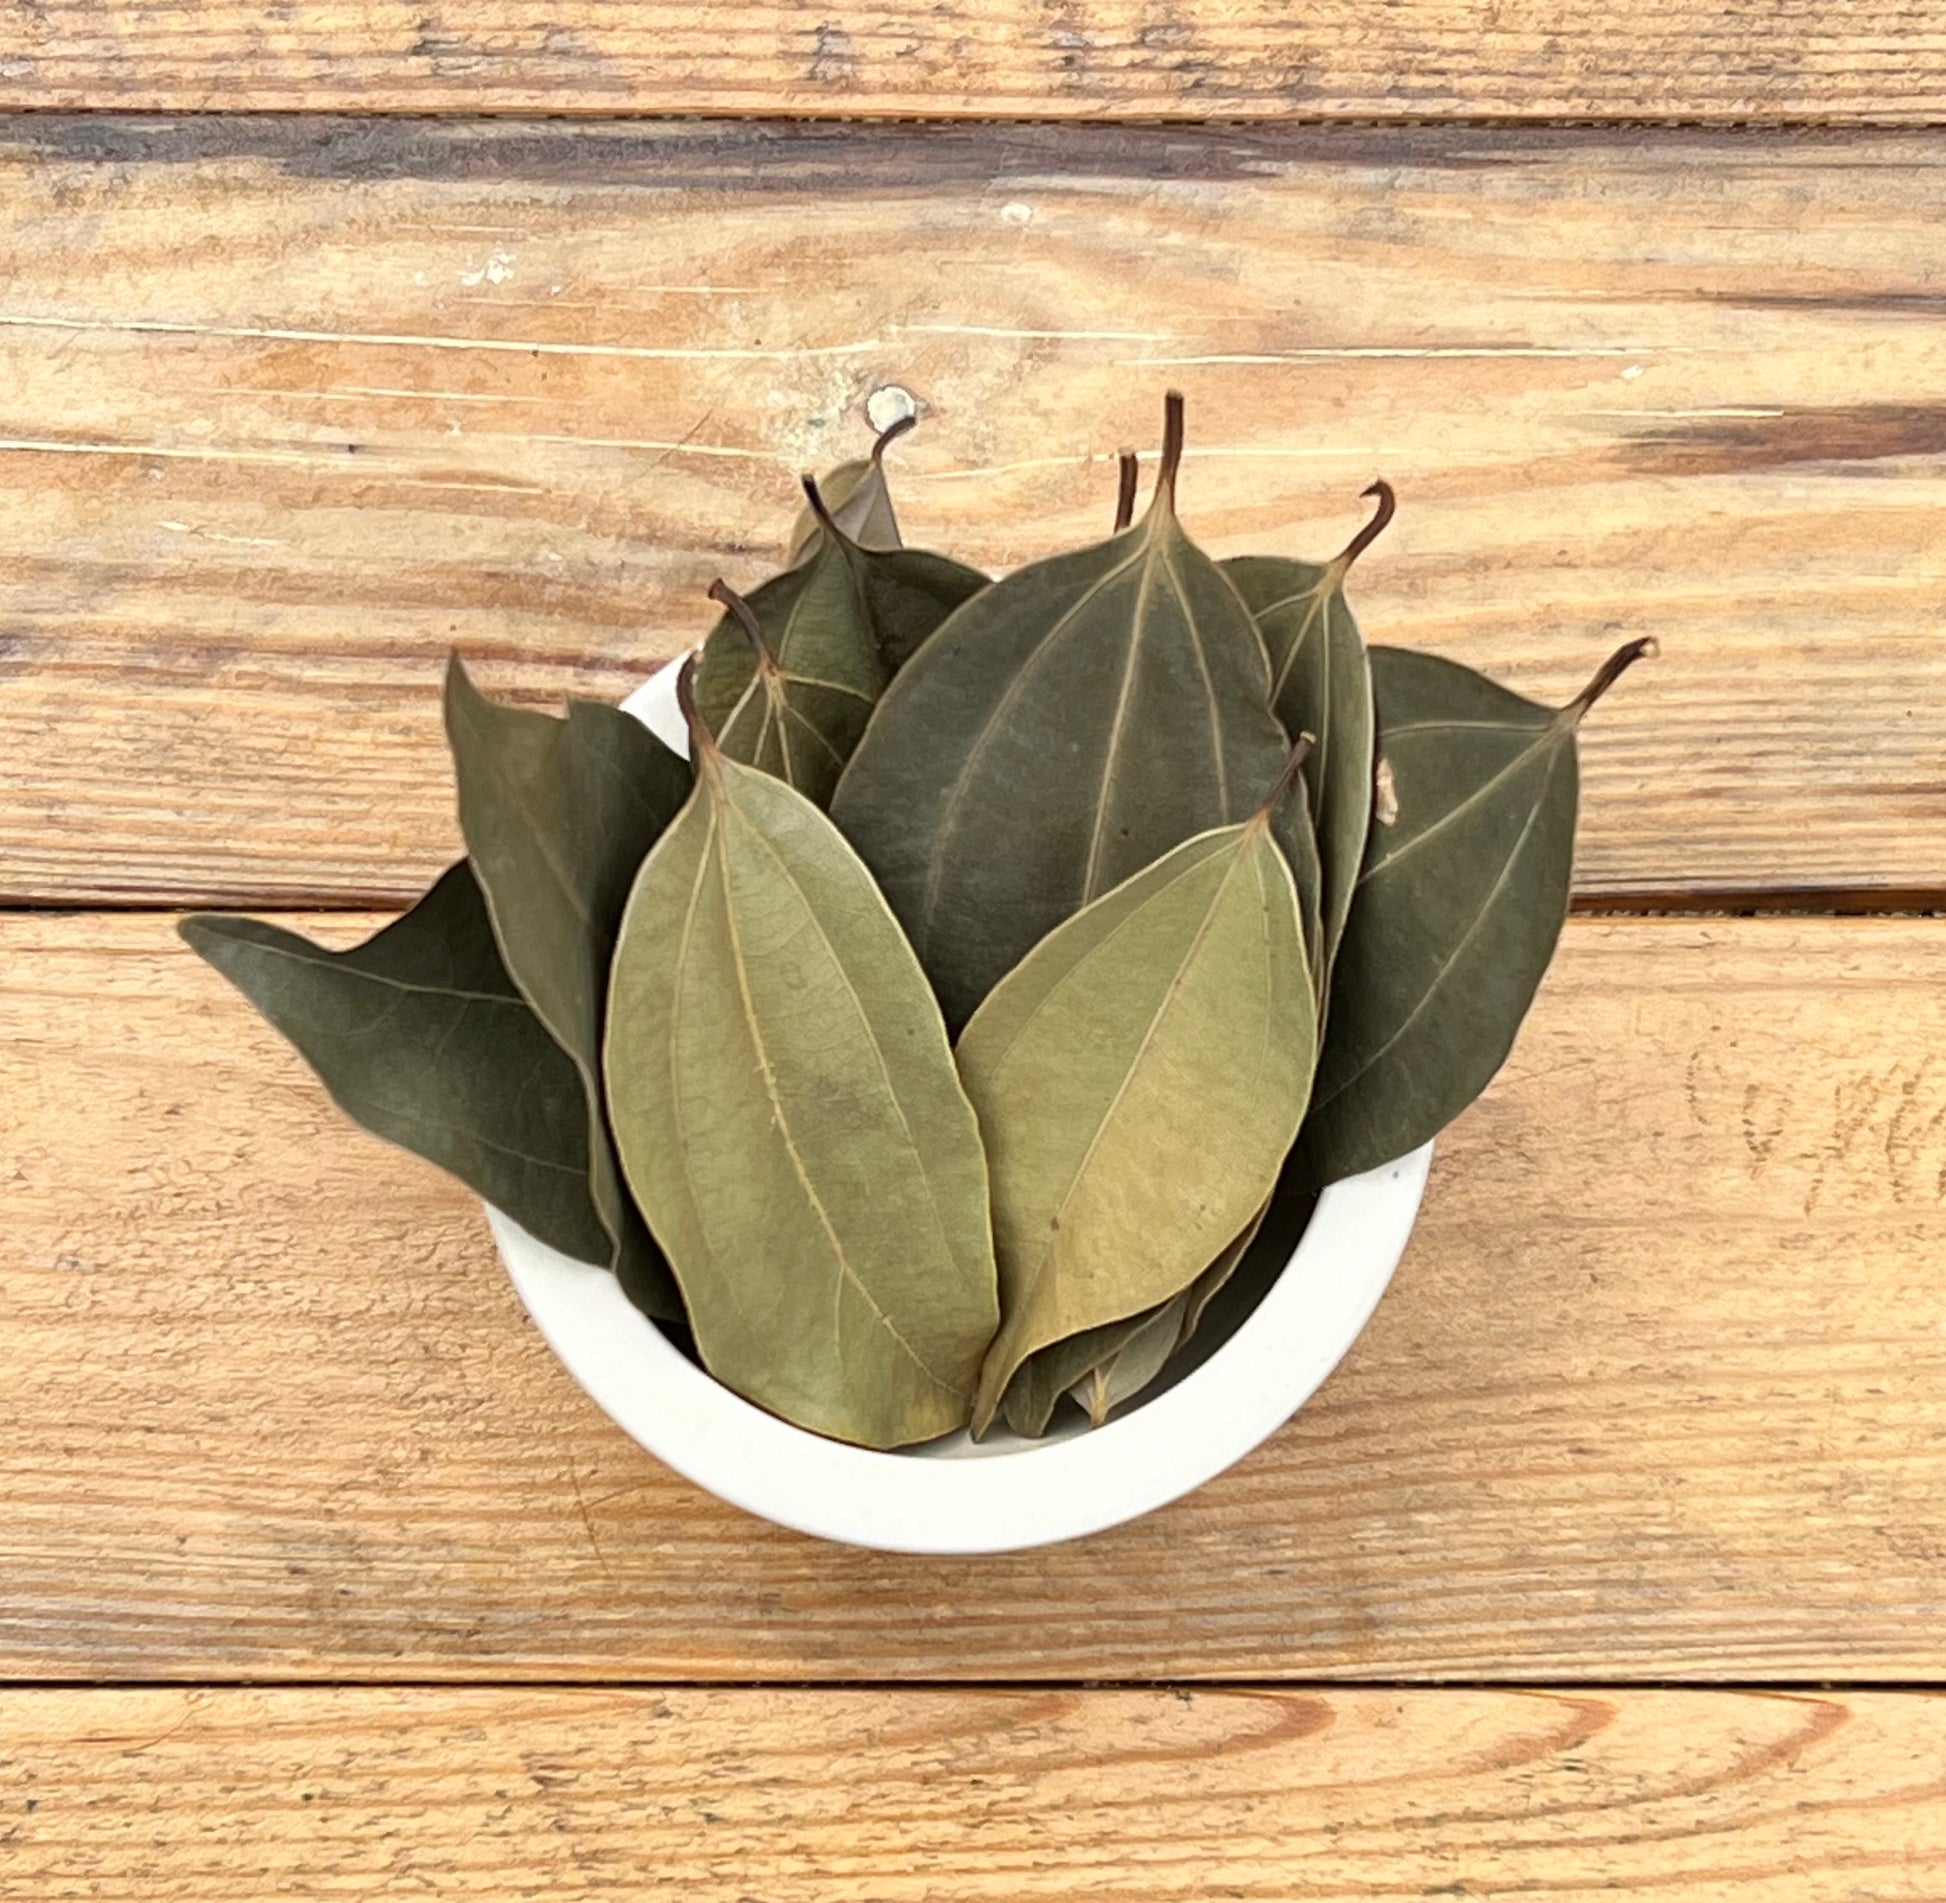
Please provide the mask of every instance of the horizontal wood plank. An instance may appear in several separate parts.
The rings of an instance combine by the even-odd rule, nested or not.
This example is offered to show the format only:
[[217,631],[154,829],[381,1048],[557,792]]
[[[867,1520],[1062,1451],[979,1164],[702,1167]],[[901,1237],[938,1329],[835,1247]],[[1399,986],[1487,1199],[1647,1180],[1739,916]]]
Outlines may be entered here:
[[210,111],[774,113],[819,116],[1004,115],[1085,120],[1122,114],[1185,120],[1493,117],[1873,121],[1946,117],[1945,37],[1937,14],[1913,0],[1859,0],[1826,9],[1756,0],[1723,10],[1700,0],[1649,0],[1604,8],[1589,0],[1505,0],[1485,11],[1459,0],[1409,0],[1374,8],[1343,0],[1177,0],[1163,8],[1131,1],[885,0],[871,9],[809,10],[776,4],[678,4],[676,0],[483,0],[465,9],[404,0],[295,0],[271,13],[238,0],[5,0],[0,6],[0,101],[11,107]]
[[1576,921],[1507,1073],[1441,1146],[1419,1232],[1375,1321],[1319,1397],[1262,1450],[1188,1500],[1113,1534],[1038,1554],[960,1562],[867,1556],[783,1533],[711,1501],[637,1450],[586,1401],[525,1320],[465,1194],[341,1123],[296,1059],[153,916],[0,919],[0,1675],[17,1679],[512,1678],[782,1679],[1519,1676],[1524,1678],[1946,1678],[1946,1334],[1939,1325],[1946,1194],[1946,925],[1922,921]]
[[1624,636],[1655,632],[1665,650],[1589,723],[1581,885],[1585,894],[1946,890],[1946,327],[1946,169],[1923,139],[1447,131],[1254,134],[1093,128],[909,129],[72,119],[0,123],[0,899],[89,904],[401,902],[454,847],[436,691],[443,651],[459,643],[497,690],[617,694],[708,626],[707,582],[761,578],[793,513],[794,472],[859,451],[868,397],[898,385],[929,418],[896,455],[909,531],[1005,567],[1106,527],[1118,444],[1153,443],[1164,386],[1189,393],[1191,526],[1215,549],[1328,553],[1351,533],[1375,471],[1397,484],[1401,515],[1355,578],[1371,635],[1460,656],[1531,692],[1564,699]]
[[1924,1694],[1771,1695],[1685,1691],[892,1691],[147,1691],[13,1692],[0,1697],[0,1900],[71,1903],[93,1898],[211,1903],[319,1895],[694,1898],[700,1903],[969,1900],[1206,1903],[1206,1899],[1411,1899],[1544,1893],[1568,1903],[1635,1896],[1670,1903],[1845,1903],[1937,1898],[1946,1881],[1946,1699]]

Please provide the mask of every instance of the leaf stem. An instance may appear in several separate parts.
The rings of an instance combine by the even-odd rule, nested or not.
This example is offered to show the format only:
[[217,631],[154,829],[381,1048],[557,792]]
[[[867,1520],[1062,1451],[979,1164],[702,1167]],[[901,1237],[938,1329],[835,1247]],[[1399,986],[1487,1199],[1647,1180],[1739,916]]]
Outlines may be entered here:
[[891,444],[915,428],[919,420],[918,415],[915,411],[893,421],[877,436],[870,457],[871,462],[876,466],[881,464],[886,450]]
[[1267,821],[1298,780],[1304,763],[1315,749],[1316,737],[1308,732],[1301,732],[1293,745],[1283,769],[1258,809],[1257,818]]
[[782,665],[755,613],[747,601],[719,577],[710,585],[708,596],[724,607],[740,626],[752,646],[760,669],[769,677],[781,673]]
[[1376,497],[1377,505],[1370,521],[1356,534],[1330,565],[1342,572],[1348,570],[1359,557],[1385,531],[1396,511],[1396,496],[1389,483],[1380,477],[1360,493],[1362,497]]
[[1156,488],[1156,501],[1166,505],[1171,514],[1175,511],[1177,478],[1183,453],[1185,436],[1184,399],[1181,392],[1171,390],[1165,394],[1165,423]]
[[809,506],[820,528],[838,545],[848,544],[851,539],[833,518],[822,496],[815,478],[807,474],[800,479]]
[[1659,645],[1653,636],[1639,638],[1624,645],[1608,658],[1580,694],[1576,696],[1565,711],[1578,719],[1590,709],[1636,661],[1659,654]]
[[720,756],[715,737],[701,716],[695,698],[694,681],[699,655],[693,650],[683,661],[676,682],[677,701],[690,737],[692,757],[698,767],[716,775]]
[[1113,532],[1118,535],[1128,529],[1133,521],[1139,476],[1139,460],[1135,451],[1124,449],[1118,453],[1119,472],[1118,491]]

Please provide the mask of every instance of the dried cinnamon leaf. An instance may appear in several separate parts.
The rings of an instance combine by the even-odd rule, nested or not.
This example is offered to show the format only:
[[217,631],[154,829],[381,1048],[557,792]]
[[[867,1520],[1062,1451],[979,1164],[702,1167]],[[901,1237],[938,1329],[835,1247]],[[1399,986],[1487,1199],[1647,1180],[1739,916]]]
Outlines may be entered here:
[[1195,836],[1055,929],[990,994],[959,1038],[958,1063],[987,1141],[1003,1324],[982,1369],[973,1430],[985,1433],[1021,1364],[1051,1344],[1149,1310],[1186,1291],[1263,1205],[1301,1123],[1315,1055],[1316,1004],[1304,952],[1295,882],[1269,827],[1272,801],[1245,822]]
[[[879,433],[869,457],[840,464],[819,479],[818,488],[832,519],[860,548],[877,551],[897,550],[904,544],[882,462],[888,447],[916,426],[917,414],[899,419]],[[794,523],[786,559],[786,565],[793,568],[817,550],[824,536],[817,513],[806,503]]]
[[448,870],[417,905],[360,946],[337,953],[262,921],[201,913],[181,921],[183,939],[242,992],[306,1059],[339,1106],[359,1125],[446,1170],[541,1240],[580,1260],[608,1262],[611,1242],[591,1199],[584,1092],[575,1065],[547,1032],[506,972],[474,873],[463,860]]
[[[1185,1292],[1157,1308],[1081,1333],[1037,1351],[1015,1372],[1002,1399],[1002,1413],[1012,1431],[1031,1439],[1044,1434],[1061,1395],[1068,1391],[1090,1413],[1098,1399],[1111,1409],[1147,1386],[1197,1328],[1208,1305],[1228,1283],[1263,1223],[1268,1203]],[[1166,1329],[1158,1318],[1169,1316]]]
[[819,809],[779,779],[722,756],[696,710],[687,668],[680,683],[698,766],[693,796],[641,867],[614,962],[606,1070],[616,1140],[629,1183],[675,1270],[703,1364],[728,1387],[800,1426],[861,1445],[890,1448],[943,1435],[967,1422],[976,1375],[999,1318],[985,1160],[973,1111],[958,1081],[943,1023],[919,965],[863,865]]
[[951,1024],[957,1025],[1050,929],[1192,835],[1243,819],[1278,772],[1289,744],[1268,704],[1268,661],[1254,623],[1233,586],[1180,528],[1173,497],[1182,444],[1180,398],[1172,396],[1156,497],[1141,523],[1098,546],[1024,567],[970,600],[919,651],[888,687],[833,797],[832,815],[874,871],[932,978]]
[[1318,1187],[1393,1160],[1429,1141],[1482,1091],[1505,1059],[1552,955],[1570,898],[1578,787],[1576,733],[1587,710],[1653,642],[1640,639],[1617,651],[1576,699],[1559,711],[1535,704],[1448,659],[1384,647],[1371,651],[1379,746],[1391,792],[1391,823],[1373,825],[1332,988],[1328,1032],[1300,1152],[1304,1175]]
[[606,1120],[599,1070],[609,970],[624,905],[642,859],[689,794],[688,765],[634,718],[609,705],[570,699],[565,719],[496,704],[479,693],[456,654],[448,669],[444,713],[455,765],[461,830],[509,973],[582,1076],[592,1198],[613,1241],[611,1260],[631,1300],[657,1319],[676,1320],[682,1315],[674,1281],[622,1185]]
[[[886,684],[909,657],[960,604],[987,586],[986,576],[944,557],[922,550],[872,551],[858,546],[834,521],[799,565],[763,583],[741,604],[724,593],[725,613],[704,644],[695,693],[704,717],[728,757],[775,773],[824,806]],[[826,506],[816,486],[806,484],[814,513]]]
[[1241,557],[1222,565],[1254,615],[1270,658],[1273,705],[1288,734],[1312,733],[1316,743],[1304,769],[1320,856],[1322,951],[1315,970],[1327,987],[1364,857],[1372,803],[1374,728],[1372,685],[1364,645],[1343,592],[1349,568],[1390,522],[1395,505],[1391,488],[1381,480],[1365,492],[1379,500],[1372,520],[1332,562],[1315,564],[1273,557]]
[[1110,1355],[1102,1357],[1069,1392],[1097,1428],[1105,1424],[1113,1409],[1136,1396],[1157,1378],[1179,1344],[1188,1297],[1187,1291],[1147,1314]]

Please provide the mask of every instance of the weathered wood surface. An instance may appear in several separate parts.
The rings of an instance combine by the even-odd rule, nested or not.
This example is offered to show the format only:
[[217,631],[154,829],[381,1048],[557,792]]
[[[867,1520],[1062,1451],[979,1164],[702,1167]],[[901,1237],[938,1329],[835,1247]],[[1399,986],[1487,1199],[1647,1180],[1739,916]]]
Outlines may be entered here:
[[1315,1402],[1258,1453],[1187,1501],[1103,1538],[1017,1558],[925,1562],[846,1552],[760,1525],[677,1481],[597,1414],[522,1318],[475,1207],[425,1167],[343,1126],[296,1059],[151,915],[0,920],[0,1677],[133,1679],[1143,1677],[1946,1678],[1946,1064],[1946,935],[1934,921],[1577,921],[1507,1074],[1442,1146],[1418,1236],[1373,1324]]
[[1345,0],[1179,0],[1161,6],[1133,1],[885,0],[871,9],[634,0],[482,0],[463,8],[403,0],[299,0],[268,11],[240,0],[6,0],[0,7],[0,102],[8,106],[228,111],[779,113],[808,116],[1010,115],[1043,118],[1306,119],[1493,116],[1769,120],[1926,120],[1946,116],[1945,37],[1937,12],[1913,0],[1856,0],[1826,9],[1759,0],[1724,9],[1700,0],[1648,0],[1606,8],[1590,0],[1508,0],[1484,10],[1460,0],[1409,0],[1376,8]]
[[[1356,579],[1371,633],[1490,665],[1522,689],[1564,697],[1623,635],[1657,632],[1665,650],[1589,723],[1584,893],[1946,889],[1946,247],[1946,169],[1927,138],[1445,131],[1257,134],[1099,128],[905,129],[80,119],[0,124],[0,898],[60,903],[394,903],[425,882],[454,844],[435,686],[444,649],[459,642],[495,689],[615,693],[703,629],[709,579],[756,580],[790,518],[795,470],[857,451],[870,392],[903,385],[930,418],[897,455],[908,527],[1004,565],[1106,525],[1117,445],[1152,441],[1164,385],[1189,392],[1191,522],[1216,548],[1329,552],[1361,517],[1356,492],[1379,470],[1399,487],[1402,513]],[[86,9],[92,32],[117,33],[187,9]],[[214,60],[233,12],[198,9]]]
[[1456,1898],[1541,1893],[1573,1903],[1636,1897],[1667,1903],[1842,1903],[1937,1898],[1946,1886],[1946,1700],[1925,1693],[1775,1694],[1681,1691],[709,1691],[16,1691],[0,1696],[0,1900],[66,1903],[95,1898],[223,1903],[328,1895],[698,1899],[698,1903],[926,1903],[944,1897],[1012,1902]]

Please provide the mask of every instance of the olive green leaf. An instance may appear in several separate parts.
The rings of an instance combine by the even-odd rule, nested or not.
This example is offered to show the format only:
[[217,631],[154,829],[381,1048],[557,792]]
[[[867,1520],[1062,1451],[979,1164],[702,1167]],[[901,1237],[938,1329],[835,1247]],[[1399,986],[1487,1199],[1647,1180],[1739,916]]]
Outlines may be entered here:
[[580,1260],[607,1261],[610,1244],[591,1199],[582,1080],[507,975],[475,877],[464,860],[448,870],[417,905],[357,948],[335,953],[262,921],[204,914],[181,921],[184,940],[240,990],[309,1063],[340,1107],[359,1125],[447,1170],[539,1239]]
[[1268,661],[1255,625],[1234,588],[1181,530],[1173,500],[1182,447],[1181,399],[1172,393],[1156,497],[1140,524],[1098,546],[1024,567],[971,599],[935,634],[888,687],[833,798],[832,815],[876,873],[956,1026],[1052,927],[1191,835],[1244,818],[1281,765],[1288,743],[1268,703]]
[[922,971],[862,864],[819,810],[780,780],[722,756],[697,713],[687,667],[678,684],[698,763],[695,793],[644,863],[628,908],[614,965],[606,1069],[615,1134],[626,1176],[675,1270],[703,1363],[723,1384],[802,1427],[867,1446],[892,1447],[938,1436],[966,1423],[979,1364],[999,1320],[985,1166],[978,1129]]
[[447,674],[444,718],[455,764],[461,827],[507,968],[534,1011],[579,1070],[583,1083],[591,1193],[614,1244],[610,1258],[631,1300],[661,1320],[681,1317],[674,1283],[621,1183],[605,1118],[599,1068],[609,967],[624,905],[641,860],[688,795],[691,775],[685,763],[632,716],[600,703],[570,699],[565,719],[496,704],[479,693],[456,654]]
[[1186,1291],[1150,1312],[1114,1351],[1100,1360],[1069,1391],[1097,1428],[1105,1424],[1112,1409],[1135,1397],[1157,1378],[1178,1345],[1189,1297]]
[[[891,444],[917,426],[916,413],[897,420],[878,435],[868,458],[839,464],[818,481],[818,489],[834,521],[861,549],[880,551],[896,550],[904,545],[883,466],[884,453]],[[824,532],[816,512],[806,503],[793,525],[786,565],[794,567],[816,550]]]
[[[1007,1384],[999,1409],[1010,1430],[1028,1439],[1044,1436],[1061,1396],[1085,1388],[1094,1369],[1114,1362],[1119,1353],[1152,1325],[1165,1309],[1172,1313],[1170,1333],[1172,1344],[1180,1327],[1182,1295],[1167,1303],[1075,1334],[1036,1351],[1021,1364]],[[1085,1409],[1089,1403],[1082,1393],[1075,1395]]]
[[1035,1352],[1021,1365],[1008,1384],[1000,1409],[1010,1428],[1027,1439],[1043,1435],[1062,1392],[1069,1392],[1091,1415],[1099,1401],[1105,1412],[1146,1387],[1197,1329],[1208,1306],[1227,1284],[1263,1222],[1268,1203],[1185,1292],[1159,1307],[1075,1335]]
[[1272,1206],[1268,1197],[1240,1233],[1199,1277],[1187,1293],[1178,1346],[1186,1342],[1195,1334],[1211,1304],[1228,1285],[1262,1229]]
[[[1316,1012],[1292,874],[1269,826],[1272,799],[1246,822],[1196,835],[1050,933],[989,995],[959,1038],[958,1062],[988,1145],[1003,1324],[983,1366],[972,1426],[983,1434],[1021,1363],[1051,1344],[1156,1307],[1188,1289],[1261,1207],[1299,1130],[1315,1058]],[[1277,794],[1296,778],[1299,746]]]
[[1222,565],[1255,617],[1270,657],[1273,704],[1288,733],[1311,732],[1317,741],[1304,769],[1320,854],[1322,953],[1315,967],[1321,986],[1327,987],[1364,857],[1372,800],[1374,714],[1371,683],[1364,645],[1342,590],[1350,567],[1391,521],[1396,502],[1388,484],[1378,480],[1364,493],[1378,497],[1374,517],[1334,560],[1320,565],[1273,557],[1239,557]]
[[1301,1155],[1309,1181],[1320,1186],[1389,1162],[1430,1140],[1479,1094],[1502,1064],[1549,962],[1569,903],[1577,798],[1576,730],[1589,707],[1654,643],[1641,639],[1617,651],[1576,699],[1558,711],[1535,704],[1448,660],[1402,650],[1372,650],[1379,750],[1386,765],[1393,819],[1373,826],[1333,986],[1327,1036]]

